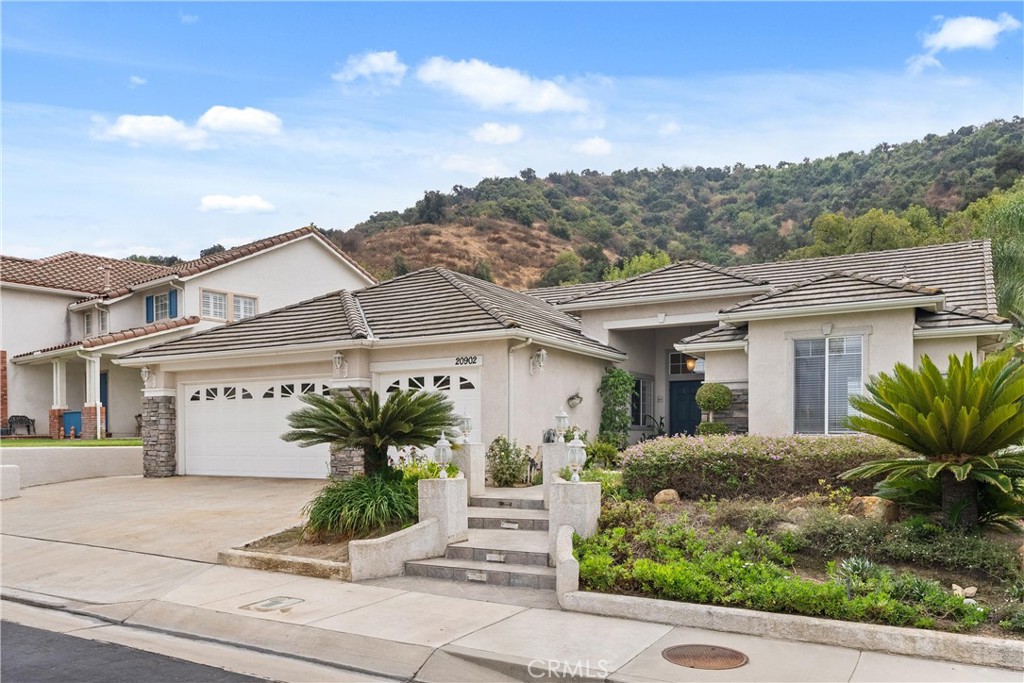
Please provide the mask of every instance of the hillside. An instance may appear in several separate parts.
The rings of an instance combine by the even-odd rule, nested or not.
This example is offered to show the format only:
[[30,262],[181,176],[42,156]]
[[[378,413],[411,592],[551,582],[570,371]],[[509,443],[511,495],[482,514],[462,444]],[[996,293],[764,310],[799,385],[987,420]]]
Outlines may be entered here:
[[604,259],[626,258],[659,248],[675,259],[698,258],[720,264],[773,260],[812,243],[811,226],[817,216],[834,211],[853,218],[874,209],[901,212],[916,204],[937,222],[998,188],[1007,188],[1024,173],[1024,118],[1014,117],[898,145],[880,144],[868,152],[849,152],[821,159],[754,167],[636,169],[605,174],[593,171],[553,173],[542,179],[527,168],[518,177],[485,179],[473,188],[457,186],[450,192],[429,191],[415,206],[399,211],[381,211],[347,231],[327,231],[340,245],[376,274],[383,277],[434,264],[493,278],[498,283],[517,288],[534,285],[561,255],[562,263],[575,251],[584,267],[583,279],[598,279]]

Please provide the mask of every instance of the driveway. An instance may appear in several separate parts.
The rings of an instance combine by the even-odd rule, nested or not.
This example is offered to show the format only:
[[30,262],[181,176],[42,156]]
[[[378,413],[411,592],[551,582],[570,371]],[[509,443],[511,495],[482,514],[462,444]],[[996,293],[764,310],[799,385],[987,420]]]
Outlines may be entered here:
[[60,541],[207,562],[216,562],[218,551],[237,546],[270,533],[299,524],[303,521],[302,508],[326,482],[322,480],[273,479],[189,476],[152,479],[137,477],[112,477],[66,482],[23,489],[21,498],[4,501],[2,505],[2,534],[38,539]]

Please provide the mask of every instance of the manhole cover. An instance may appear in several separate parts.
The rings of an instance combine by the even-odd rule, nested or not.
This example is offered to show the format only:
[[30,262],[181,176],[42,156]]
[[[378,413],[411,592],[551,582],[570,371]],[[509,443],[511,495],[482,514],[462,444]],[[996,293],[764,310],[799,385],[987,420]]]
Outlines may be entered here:
[[663,650],[662,655],[668,662],[689,668],[711,670],[721,670],[737,668],[744,665],[749,661],[746,655],[733,649],[712,645],[691,644],[675,646]]

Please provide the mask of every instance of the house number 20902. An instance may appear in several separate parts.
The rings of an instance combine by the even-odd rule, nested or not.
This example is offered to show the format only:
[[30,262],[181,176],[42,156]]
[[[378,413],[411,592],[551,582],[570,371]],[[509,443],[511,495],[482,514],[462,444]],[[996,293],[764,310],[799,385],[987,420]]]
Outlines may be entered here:
[[464,356],[460,357],[457,357],[455,361],[455,366],[467,366],[476,365],[478,361],[478,356]]

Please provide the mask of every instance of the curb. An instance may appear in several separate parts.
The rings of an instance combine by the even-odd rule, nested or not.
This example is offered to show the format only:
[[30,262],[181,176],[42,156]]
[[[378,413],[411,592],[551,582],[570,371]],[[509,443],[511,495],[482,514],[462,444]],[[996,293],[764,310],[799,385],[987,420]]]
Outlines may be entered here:
[[581,591],[573,591],[559,597],[564,610],[595,615],[661,623],[671,625],[767,637],[900,655],[905,655],[982,666],[1024,671],[1024,641],[955,634],[889,626],[822,619],[798,615],[779,614],[741,609]]
[[294,574],[308,577],[346,581],[351,581],[351,564],[326,560],[235,549],[227,549],[218,552],[218,564],[235,567]]

